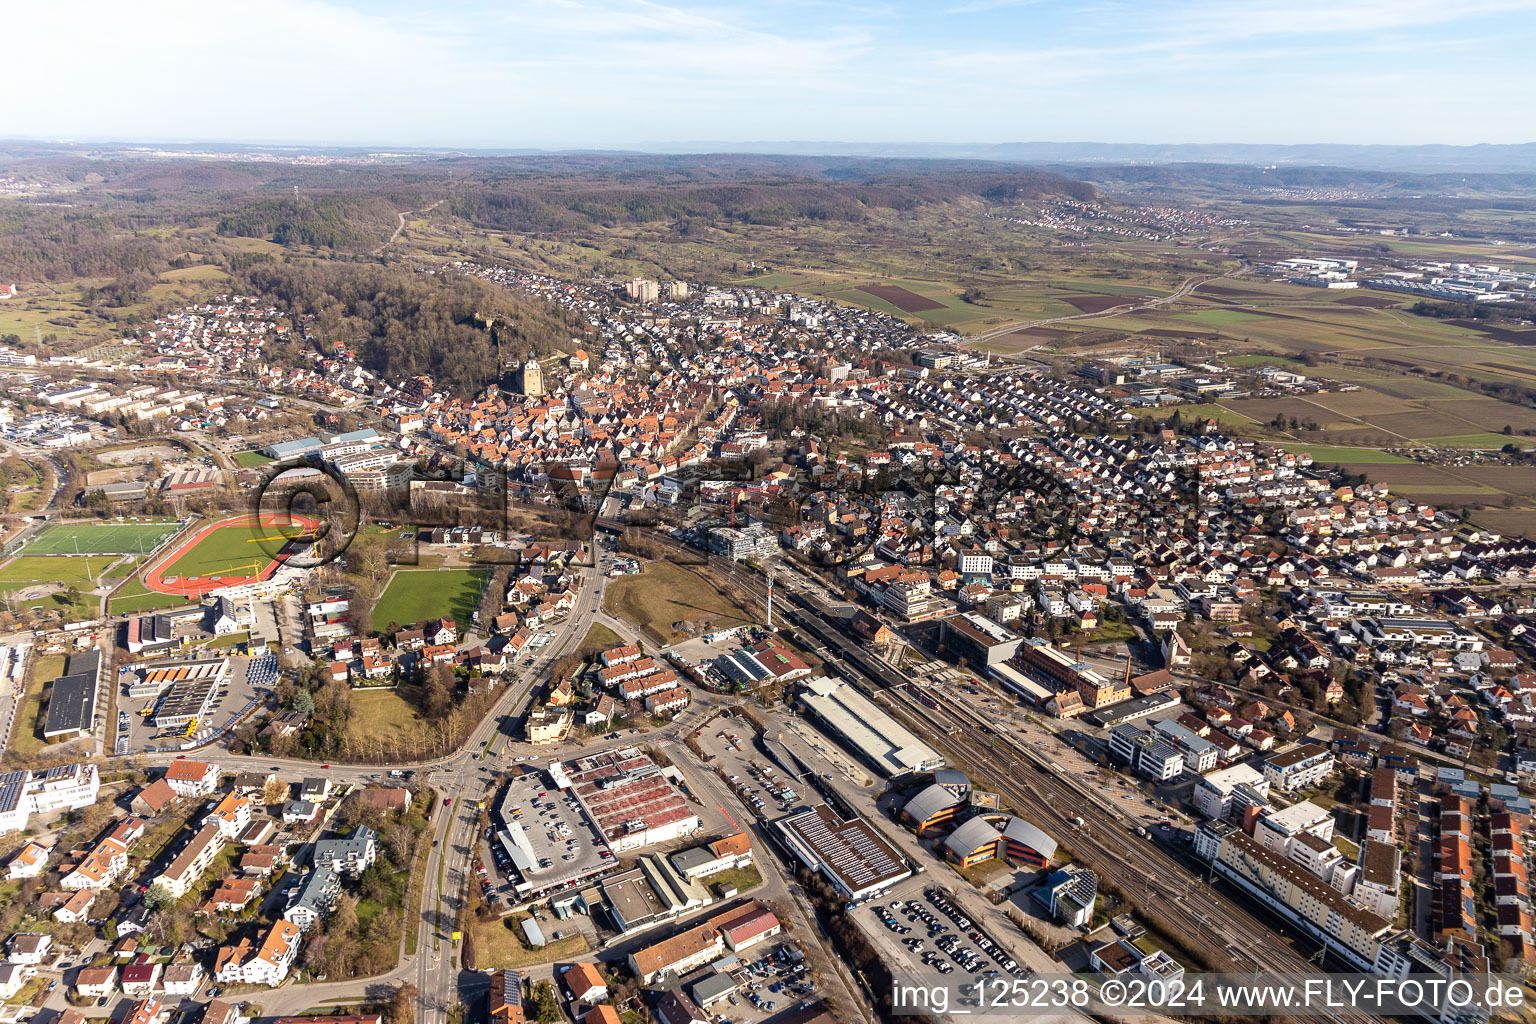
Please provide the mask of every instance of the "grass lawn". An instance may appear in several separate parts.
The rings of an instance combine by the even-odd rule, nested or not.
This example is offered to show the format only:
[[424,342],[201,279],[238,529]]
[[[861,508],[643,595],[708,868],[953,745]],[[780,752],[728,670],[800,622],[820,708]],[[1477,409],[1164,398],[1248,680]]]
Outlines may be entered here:
[[27,981],[15,995],[7,1001],[10,1005],[23,1006],[31,1005],[50,980],[42,976],[38,976]]
[[51,525],[25,545],[24,552],[29,555],[115,554],[124,555],[148,552],[180,526],[174,519],[150,522],[96,523],[62,523]]
[[972,886],[979,889],[983,887],[988,880],[1011,870],[1005,860],[995,859],[977,864],[969,868],[955,866],[954,870]]
[[578,649],[575,653],[583,658],[596,653],[618,646],[622,645],[623,640],[609,628],[599,623],[594,623],[589,630]]
[[269,464],[275,460],[255,450],[249,450],[233,454],[233,461],[239,466],[245,468],[254,468]]
[[1316,463],[1371,464],[1392,464],[1409,463],[1413,460],[1372,448],[1363,448],[1307,444],[1302,442],[1280,442],[1276,446],[1292,453],[1310,453]]
[[257,527],[244,522],[214,530],[164,569],[165,576],[187,577],[250,576],[271,562],[269,552],[279,549],[285,537],[297,535],[297,527]]
[[42,480],[36,468],[29,463],[18,460],[17,471],[13,474],[6,500],[5,511],[12,513],[20,513],[29,510],[41,497]]
[[665,644],[678,637],[671,624],[682,620],[709,621],[714,628],[723,628],[752,621],[751,614],[723,595],[709,580],[687,568],[666,561],[653,561],[645,564],[642,573],[623,577],[610,583],[604,601],[605,610],[635,623],[644,631]]
[[451,617],[463,628],[467,628],[477,607],[486,574],[484,570],[397,570],[374,606],[373,619],[376,629],[382,631],[390,621],[406,626],[428,619]]
[[541,931],[555,926],[572,929],[573,934],[537,949],[531,949],[523,944],[520,923],[529,915],[517,914],[504,919],[473,923],[472,930],[478,966],[480,970],[515,968],[554,962],[569,961],[588,951],[590,947],[585,938],[572,922],[541,922]]
[[145,587],[140,579],[135,578],[128,581],[109,598],[108,605],[110,614],[133,614],[191,603],[191,599],[181,596],[162,594],[152,591]]
[[756,868],[750,865],[743,868],[729,869],[703,879],[701,884],[718,894],[723,888],[734,886],[739,894],[744,894],[762,883],[762,876]]
[[426,887],[426,867],[431,848],[429,841],[431,834],[430,826],[426,819],[422,819],[418,834],[418,841],[412,867],[408,900],[409,907],[404,917],[405,942],[404,947],[405,954],[409,956],[416,954],[420,930],[416,923],[421,920],[421,909]]
[[123,579],[132,574],[136,571],[140,562],[138,558],[129,557],[105,570],[100,574],[100,578],[111,580]]
[[56,582],[63,584],[88,585],[94,576],[99,576],[118,556],[113,555],[83,556],[53,556],[21,555],[0,567],[0,584],[9,583],[27,584]]
[[1181,420],[1188,422],[1195,419],[1211,419],[1224,426],[1246,429],[1256,432],[1262,430],[1257,421],[1241,412],[1215,403],[1194,403],[1172,407],[1179,413]]
[[40,721],[43,710],[42,696],[46,685],[61,674],[65,668],[66,657],[61,654],[41,656],[33,660],[31,674],[13,725],[10,750],[22,758],[37,754],[46,745],[40,733]]
[[376,688],[354,691],[351,695],[350,712],[347,723],[347,731],[352,740],[367,749],[370,744],[381,744],[385,749],[393,745],[403,749],[413,749],[428,737],[431,729],[412,705],[395,690]]
[[219,267],[208,264],[201,264],[167,271],[160,275],[160,280],[173,281],[200,281],[227,280],[229,275]]

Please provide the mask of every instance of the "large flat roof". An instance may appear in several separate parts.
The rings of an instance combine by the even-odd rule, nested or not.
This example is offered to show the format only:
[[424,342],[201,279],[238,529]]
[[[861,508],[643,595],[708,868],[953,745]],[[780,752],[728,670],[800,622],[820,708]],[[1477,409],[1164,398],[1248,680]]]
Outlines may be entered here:
[[851,686],[820,677],[809,682],[802,697],[805,704],[848,742],[856,747],[872,763],[888,774],[895,776],[942,767],[944,763],[942,755],[888,715]]
[[87,731],[91,728],[95,715],[97,675],[93,672],[62,676],[53,681],[44,728],[44,737]]
[[911,872],[899,852],[862,818],[844,819],[824,803],[777,821],[779,830],[801,856],[826,874],[833,875],[850,897],[857,897],[883,888],[910,876]]
[[972,612],[964,612],[951,617],[945,620],[946,624],[967,636],[982,646],[991,647],[1020,640],[1020,635],[994,621]]

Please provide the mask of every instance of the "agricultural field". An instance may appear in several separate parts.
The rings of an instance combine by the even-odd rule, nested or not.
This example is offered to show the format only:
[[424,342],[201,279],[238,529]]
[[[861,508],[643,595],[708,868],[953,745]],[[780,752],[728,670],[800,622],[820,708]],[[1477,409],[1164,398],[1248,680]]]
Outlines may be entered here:
[[1263,313],[1221,309],[1222,310],[1207,310],[1193,313],[1177,314],[1178,319],[1203,325],[1226,326],[1264,319],[1268,315]]
[[48,526],[24,545],[23,552],[28,555],[104,554],[145,554],[178,529],[179,523],[174,520],[137,522],[85,523],[57,523]]
[[666,561],[645,562],[641,574],[625,576],[610,583],[604,599],[604,610],[633,622],[649,636],[665,644],[683,637],[673,624],[686,621],[697,623],[707,622],[715,629],[751,622],[754,617],[750,610],[742,608],[699,573]]
[[483,570],[458,569],[436,570],[413,570],[396,570],[373,608],[373,619],[376,629],[383,630],[390,621],[405,627],[424,620],[451,617],[466,629],[476,609],[487,572]]
[[1370,448],[1317,445],[1300,442],[1278,442],[1276,446],[1286,451],[1298,454],[1309,453],[1317,463],[1353,466],[1375,466],[1393,464],[1412,464],[1412,460],[1399,455]]
[[825,297],[851,305],[862,306],[931,325],[952,326],[987,319],[991,314],[986,310],[968,303],[945,287],[932,282],[899,280],[878,283],[868,282],[826,293]]

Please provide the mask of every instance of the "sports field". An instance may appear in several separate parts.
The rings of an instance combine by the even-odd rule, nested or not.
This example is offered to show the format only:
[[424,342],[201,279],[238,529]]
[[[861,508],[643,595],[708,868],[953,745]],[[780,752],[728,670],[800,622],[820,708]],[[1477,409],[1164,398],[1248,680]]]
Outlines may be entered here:
[[408,627],[424,620],[451,617],[464,628],[470,621],[477,607],[486,571],[482,570],[400,570],[395,573],[374,607],[373,618],[376,629],[383,630],[391,621]]
[[166,575],[184,577],[254,576],[271,561],[271,554],[301,532],[298,527],[271,525],[256,526],[245,519],[208,532],[162,569]]
[[92,557],[56,556],[38,556],[22,555],[0,566],[0,583],[32,584],[53,582],[81,585],[89,583],[94,575],[98,576],[119,556],[105,555]]
[[268,578],[287,556],[285,545],[312,524],[291,521],[286,515],[269,514],[241,516],[209,524],[178,545],[176,549],[147,569],[143,577],[146,588],[157,593],[193,596],[221,587]]
[[254,468],[269,464],[275,460],[256,450],[250,450],[235,453],[233,457],[236,464],[244,468]]
[[148,522],[58,523],[47,526],[43,531],[24,545],[23,552],[28,555],[124,554],[139,554],[148,552],[178,528],[179,524],[173,520]]

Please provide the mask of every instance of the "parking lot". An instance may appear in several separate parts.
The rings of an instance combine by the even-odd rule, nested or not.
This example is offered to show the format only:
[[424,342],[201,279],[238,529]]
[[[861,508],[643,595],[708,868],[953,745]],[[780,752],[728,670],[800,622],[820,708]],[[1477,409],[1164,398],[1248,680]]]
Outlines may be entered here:
[[[190,736],[185,727],[158,728],[141,712],[155,707],[160,698],[131,698],[126,694],[127,674],[116,680],[118,715],[116,748],[124,752],[135,751],[153,752],[158,749],[179,749],[207,742],[221,734],[237,717],[255,710],[277,679],[278,669],[275,653],[254,658],[232,656],[228,681],[218,687],[205,718],[199,720]],[[189,660],[205,659],[218,652],[193,653]],[[157,659],[154,664],[174,664],[175,659]]]
[[[504,796],[498,798],[498,806],[522,829],[535,858],[535,864],[524,880],[541,889],[594,874],[614,865],[610,851],[574,798],[554,788],[547,774],[541,771],[532,771],[509,780]],[[500,877],[510,882],[518,875],[498,839],[488,843]]]
[[800,779],[792,778],[756,747],[754,731],[746,720],[731,715],[717,715],[693,737],[703,751],[716,757],[709,765],[723,776],[741,803],[762,820],[770,820],[780,817],[795,807],[818,801],[814,794],[808,796],[806,786]]
[[1015,960],[1012,952],[967,915],[943,890],[914,878],[898,886],[888,901],[867,904],[855,910],[854,917],[891,965],[899,970],[903,965],[916,973],[934,973],[950,976],[956,981],[991,975],[1028,976],[1032,971]]
[[[793,942],[784,942],[767,947],[747,950],[729,972],[739,991],[710,1005],[706,1011],[722,1024],[761,1020],[816,997],[818,986],[808,971],[802,951]],[[695,982],[714,973],[714,967],[706,967],[685,976],[680,987],[686,990]]]

